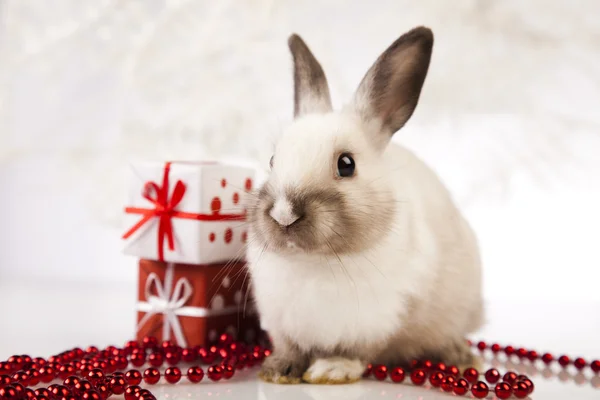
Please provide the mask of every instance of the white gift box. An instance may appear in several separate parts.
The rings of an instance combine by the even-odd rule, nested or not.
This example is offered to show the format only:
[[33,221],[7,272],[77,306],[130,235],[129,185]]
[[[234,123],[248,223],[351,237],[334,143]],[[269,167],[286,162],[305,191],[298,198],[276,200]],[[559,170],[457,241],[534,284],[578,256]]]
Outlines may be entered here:
[[234,259],[244,260],[247,235],[246,208],[247,193],[252,189],[255,171],[251,168],[216,162],[150,162],[133,164],[129,174],[127,205],[125,211],[124,253],[146,259],[187,264],[203,264],[224,262]]

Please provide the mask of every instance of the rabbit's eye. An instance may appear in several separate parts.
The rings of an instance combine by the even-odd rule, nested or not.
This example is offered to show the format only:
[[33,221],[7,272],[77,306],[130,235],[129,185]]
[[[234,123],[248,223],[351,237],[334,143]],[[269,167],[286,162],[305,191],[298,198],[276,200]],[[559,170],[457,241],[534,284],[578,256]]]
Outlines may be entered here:
[[350,177],[354,175],[355,169],[355,162],[351,155],[347,153],[342,153],[338,159],[337,165],[338,171],[338,175],[341,177]]
[[275,156],[272,156],[269,163],[271,169],[273,167],[274,157]]

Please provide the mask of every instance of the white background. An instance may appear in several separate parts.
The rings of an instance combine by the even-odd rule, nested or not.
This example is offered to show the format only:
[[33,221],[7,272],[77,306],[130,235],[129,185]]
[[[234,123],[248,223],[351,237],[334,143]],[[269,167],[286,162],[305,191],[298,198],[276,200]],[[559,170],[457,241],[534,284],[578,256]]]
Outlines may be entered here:
[[[493,311],[504,304],[515,310],[500,322],[492,311],[486,335],[498,340],[519,342],[535,336],[544,345],[543,331],[559,331],[564,339],[552,342],[557,352],[571,350],[600,358],[600,344],[588,339],[600,318],[600,86],[600,4],[597,0],[411,1],[392,0],[248,1],[9,1],[0,2],[0,284],[0,305],[19,308],[35,292],[48,293],[41,303],[52,301],[52,287],[78,286],[78,296],[85,297],[86,287],[111,287],[123,298],[135,298],[136,261],[120,254],[121,217],[125,193],[123,174],[129,161],[141,159],[188,159],[228,157],[267,164],[274,136],[292,114],[291,63],[285,39],[292,31],[301,34],[325,67],[336,106],[346,101],[375,57],[403,32],[421,23],[432,28],[437,37],[432,64],[417,113],[397,138],[427,160],[442,176],[479,234],[484,259],[486,300]],[[17,344],[24,331],[16,323],[0,329],[3,345]],[[125,319],[104,320],[106,334],[132,332],[132,322]],[[88,302],[101,311],[113,293],[107,290]],[[44,329],[52,334],[65,310],[55,309],[57,317],[44,322]],[[538,322],[539,313],[552,317]],[[495,327],[504,326],[501,337]]]

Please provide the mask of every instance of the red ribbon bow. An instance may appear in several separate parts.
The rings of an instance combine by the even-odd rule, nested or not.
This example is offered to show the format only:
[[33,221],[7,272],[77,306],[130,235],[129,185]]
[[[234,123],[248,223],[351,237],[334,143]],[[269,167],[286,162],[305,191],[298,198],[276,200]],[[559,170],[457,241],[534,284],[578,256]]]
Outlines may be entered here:
[[186,186],[180,179],[176,182],[171,196],[169,196],[169,175],[171,162],[167,162],[164,167],[162,185],[160,186],[156,183],[152,181],[148,181],[144,185],[142,196],[153,204],[154,208],[125,207],[125,213],[140,214],[144,216],[121,237],[126,240],[141,227],[153,218],[159,218],[158,233],[158,257],[160,261],[164,261],[164,242],[166,238],[171,252],[175,249],[172,218],[177,218],[190,219],[202,221],[233,221],[245,219],[245,213],[241,214],[219,214],[218,210],[210,214],[190,213],[177,211],[176,208],[183,198],[186,190]]

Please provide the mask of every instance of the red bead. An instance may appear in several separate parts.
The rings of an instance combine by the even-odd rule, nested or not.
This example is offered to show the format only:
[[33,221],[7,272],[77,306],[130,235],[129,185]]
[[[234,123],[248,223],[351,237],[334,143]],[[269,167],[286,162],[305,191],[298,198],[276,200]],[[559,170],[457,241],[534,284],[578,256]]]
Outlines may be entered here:
[[177,347],[173,342],[169,340],[166,340],[162,342],[160,346],[163,350],[165,352],[173,350],[176,346]]
[[130,370],[125,373],[125,378],[128,384],[131,385],[138,385],[142,382],[142,377],[141,373],[137,370]]
[[100,394],[95,390],[91,390],[84,393],[83,394],[81,398],[84,400],[103,400]]
[[137,396],[136,395],[141,389],[140,387],[136,385],[132,385],[127,387],[124,393],[124,396],[125,400],[136,400]]
[[11,377],[7,375],[0,375],[0,387],[7,386],[13,381]]
[[153,352],[155,353],[151,353],[148,357],[148,361],[151,366],[156,367],[160,367],[163,363],[164,359],[162,354],[158,352]]
[[600,360],[594,360],[590,365],[591,369],[596,373],[600,372]]
[[81,381],[81,380],[79,377],[75,376],[69,376],[64,380],[63,385],[69,388],[74,388],[77,383]]
[[124,348],[126,352],[131,353],[134,349],[138,349],[142,348],[142,347],[139,342],[138,342],[134,340],[130,340],[132,341],[128,341],[125,345]]
[[495,354],[496,354],[503,350],[499,344],[492,344],[491,348],[490,346],[492,352]]
[[165,370],[164,374],[165,380],[169,383],[174,384],[178,382],[181,378],[181,372],[179,368],[175,367],[170,367]]
[[427,376],[427,375],[423,369],[416,369],[411,372],[410,377],[411,380],[414,385],[420,386],[424,384],[426,380]]
[[39,384],[40,382],[40,376],[39,372],[35,369],[29,369],[26,373],[28,376],[28,381],[30,386],[35,386]]
[[230,365],[224,365],[222,366],[223,370],[223,374],[225,379],[230,379],[234,376],[235,372],[235,369]]
[[532,362],[536,361],[539,357],[538,353],[534,350],[528,351],[527,358]]
[[507,356],[511,356],[515,351],[513,346],[506,346],[504,350],[504,351]]
[[42,396],[49,397],[51,395],[49,390],[45,388],[39,388],[34,391],[34,392],[37,398],[38,397]]
[[440,362],[441,363],[436,364],[434,368],[436,370],[442,372],[446,372],[447,368],[447,367],[444,363]]
[[141,389],[137,392],[140,399],[141,399],[142,396],[147,396],[145,395],[152,396],[153,396],[151,392],[149,390],[145,389]]
[[430,360],[426,360],[424,361],[423,362],[421,368],[426,370],[427,371],[431,370],[433,368],[433,364]]
[[228,333],[222,333],[219,338],[219,342],[225,345],[227,345],[233,342],[233,336]]
[[63,365],[59,368],[59,372],[58,374],[59,378],[63,380],[72,375],[75,373],[75,369],[73,365],[67,364],[68,365]]
[[104,373],[101,369],[97,368],[96,368],[94,369],[93,369],[87,373],[87,379],[94,385],[101,381],[105,378],[105,374]]
[[190,382],[195,383],[201,382],[204,377],[204,372],[201,367],[197,366],[193,366],[188,369],[187,373],[187,377]]
[[111,379],[109,385],[110,390],[114,393],[114,394],[119,395],[123,393],[127,384],[127,383],[124,377],[120,376],[116,376]]
[[564,367],[568,366],[570,363],[570,359],[568,356],[564,355],[562,356],[560,356],[558,360],[559,364]]
[[0,374],[4,374],[9,375],[7,374],[12,374],[14,371],[12,364],[11,364],[7,362],[0,362]]
[[365,378],[369,377],[372,373],[373,369],[373,365],[372,364],[368,364],[365,369],[362,376]]
[[24,364],[23,358],[22,357],[18,355],[15,355],[8,358],[7,362],[13,364],[15,369],[17,369],[17,370],[22,368]]
[[452,366],[447,367],[446,373],[453,376],[457,377],[460,375],[460,371],[457,366],[452,365]]
[[479,372],[474,368],[468,368],[463,372],[463,376],[469,383],[473,383],[477,381],[479,377]]
[[419,368],[421,365],[421,361],[419,360],[412,360],[410,364],[410,369],[413,370]]
[[0,388],[0,399],[5,400],[17,400],[19,399],[19,395],[14,387],[9,385],[4,387]]
[[179,352],[173,351],[169,351],[165,353],[165,361],[169,364],[173,366],[178,364],[181,360],[181,353]]
[[12,377],[13,380],[17,382],[21,383],[26,386],[28,385],[28,378],[29,378],[25,371],[20,370],[20,371],[15,372]]
[[501,376],[500,372],[496,369],[492,368],[485,372],[485,379],[490,383],[494,384],[498,382],[500,380]]
[[218,381],[222,379],[223,375],[223,371],[221,367],[216,365],[214,365],[209,367],[207,371],[207,375],[210,379],[214,381]]
[[36,398],[34,391],[31,389],[27,388],[25,391],[25,400],[32,400]]
[[96,346],[90,346],[86,349],[86,353],[91,354],[99,353],[97,352],[99,351],[98,348]]
[[85,380],[80,380],[82,381],[77,382],[74,387],[74,391],[80,395],[87,391],[92,390],[93,386],[89,381]]
[[122,356],[119,356],[114,358],[118,370],[123,370],[127,368],[128,364],[128,360],[126,357]]
[[373,374],[376,379],[382,381],[386,379],[387,375],[387,367],[384,365],[378,365],[373,367]]
[[400,383],[404,381],[406,375],[404,369],[400,367],[394,367],[390,373],[390,379],[395,383]]
[[190,348],[182,349],[181,356],[184,362],[191,363],[197,360],[197,351],[194,349]]
[[430,375],[429,380],[430,384],[434,387],[440,387],[441,384],[444,377],[444,374],[440,371],[435,371]]
[[580,358],[575,359],[574,363],[575,367],[579,370],[581,370],[587,366],[587,362],[583,358],[579,357]]
[[553,355],[549,353],[545,353],[542,357],[542,361],[546,364],[550,364],[554,359]]
[[198,350],[198,355],[203,363],[206,364],[210,364],[214,362],[216,358],[216,355],[210,352],[206,349],[202,347]]
[[471,391],[474,396],[474,397],[479,398],[481,399],[486,397],[489,393],[489,389],[488,385],[483,382],[479,381],[480,382],[476,382],[471,388]]
[[520,381],[522,382],[527,386],[529,391],[528,393],[531,394],[534,390],[534,385],[532,381],[528,378],[525,378]]
[[456,382],[456,378],[454,376],[450,375],[449,376],[445,376],[442,380],[441,387],[443,391],[448,392],[452,392],[454,388],[454,383]]
[[108,385],[104,383],[99,383],[101,384],[96,385],[96,389],[102,398],[104,400],[105,400],[113,394],[111,390]]
[[156,384],[160,379],[160,373],[158,369],[152,367],[146,369],[143,374],[143,378],[146,383],[151,384]]
[[144,365],[146,361],[146,357],[145,353],[141,352],[137,352],[139,353],[135,353],[131,354],[130,359],[131,364],[137,367],[140,367]]
[[469,384],[466,379],[462,378],[459,378],[454,384],[453,392],[457,395],[464,395],[468,392],[469,386]]
[[527,385],[523,382],[518,382],[512,385],[513,393],[517,398],[523,398],[527,397],[529,393],[529,389]]
[[[52,389],[50,390],[51,396],[60,399],[60,398],[68,396],[72,394],[71,389],[68,388],[62,385],[52,385]],[[90,388],[91,390],[91,385]]]
[[25,395],[26,387],[21,384],[17,382],[15,382],[10,385],[16,390],[17,394],[20,398],[24,397]]
[[512,384],[516,381],[517,377],[517,374],[514,372],[507,372],[503,377],[503,381],[508,382],[506,383]]
[[502,400],[510,398],[512,395],[512,389],[511,385],[505,382],[501,382],[495,385],[495,392],[497,398]]
[[[220,351],[218,352],[219,356],[223,359],[225,359],[229,357],[229,352],[227,349],[223,348],[218,350]],[[259,351],[261,359],[263,356],[262,351],[263,350]]]
[[148,351],[148,349],[152,350],[158,347],[158,342],[157,338],[147,336],[142,339],[142,342],[141,347]]
[[519,358],[525,358],[527,356],[528,352],[527,350],[523,348],[519,348],[516,352],[516,353]]
[[479,341],[477,345],[477,347],[480,351],[484,351],[487,347],[486,343],[483,341]]

